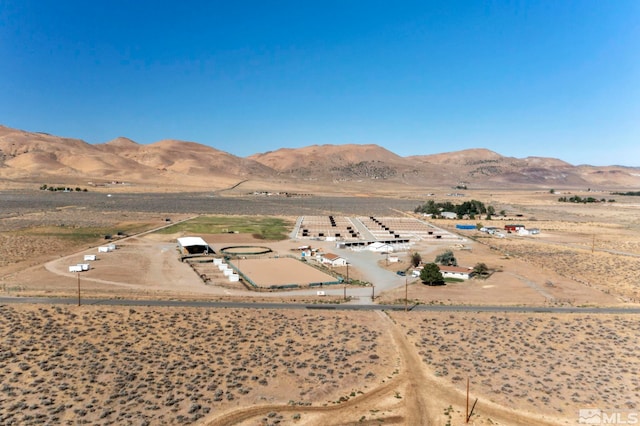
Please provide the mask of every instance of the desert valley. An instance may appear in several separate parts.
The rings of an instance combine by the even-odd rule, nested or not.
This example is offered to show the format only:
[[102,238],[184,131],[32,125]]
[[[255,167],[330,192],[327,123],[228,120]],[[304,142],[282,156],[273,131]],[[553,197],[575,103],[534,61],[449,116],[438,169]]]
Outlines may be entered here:
[[[640,328],[640,167],[574,165],[551,158],[511,158],[483,149],[402,157],[375,145],[316,146],[259,153],[243,159],[193,142],[166,141],[144,146],[122,137],[97,146],[73,139],[0,127],[0,328],[4,337],[0,347],[0,424],[263,425],[552,425],[637,423],[640,416]],[[425,286],[418,268],[449,252],[467,273],[484,264],[486,273]],[[491,210],[469,214],[428,214],[418,209],[431,201],[454,208],[474,200]],[[178,242],[183,237],[201,237],[207,244],[205,253],[192,256]],[[422,265],[411,265],[417,252]],[[217,266],[228,263],[229,275]],[[87,270],[70,268],[86,262]]]

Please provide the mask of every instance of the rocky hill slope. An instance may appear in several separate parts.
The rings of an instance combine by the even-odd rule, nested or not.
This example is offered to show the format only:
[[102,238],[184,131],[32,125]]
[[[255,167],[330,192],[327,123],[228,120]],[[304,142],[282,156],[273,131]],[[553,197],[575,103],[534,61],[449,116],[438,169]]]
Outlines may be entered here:
[[520,158],[506,157],[484,148],[416,156],[402,157],[377,145],[317,145],[294,149],[285,148],[242,158],[211,147],[192,142],[169,140],[143,145],[126,138],[118,138],[106,143],[92,145],[81,140],[19,130],[0,126],[0,180],[67,183],[120,181],[163,187],[186,187],[219,189],[250,181],[263,186],[273,185],[315,188],[333,186],[375,191],[378,187],[391,188],[398,185],[418,188],[463,186],[481,188],[507,188],[511,187],[558,188],[569,187],[640,188],[640,168],[616,166],[601,167],[572,165],[558,159],[534,157]]

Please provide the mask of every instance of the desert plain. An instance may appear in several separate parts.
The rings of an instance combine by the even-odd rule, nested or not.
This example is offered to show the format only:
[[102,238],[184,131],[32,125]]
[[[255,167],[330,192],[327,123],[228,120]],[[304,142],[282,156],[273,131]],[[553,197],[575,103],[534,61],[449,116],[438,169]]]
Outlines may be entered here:
[[[579,425],[581,410],[598,409],[624,421],[640,411],[639,355],[640,249],[640,203],[637,197],[615,195],[616,203],[578,204],[558,203],[558,194],[537,190],[466,190],[465,199],[476,199],[506,211],[508,216],[467,220],[424,219],[412,211],[427,199],[424,192],[374,196],[306,195],[302,197],[270,197],[250,195],[240,189],[223,193],[135,193],[124,190],[54,193],[25,189],[6,189],[0,195],[0,284],[3,295],[0,322],[3,338],[0,350],[0,424],[52,424],[345,425],[349,424],[466,425],[468,379],[472,409],[468,425]],[[300,244],[309,244],[354,260],[349,273],[354,284],[327,289],[324,297],[309,288],[284,292],[253,291],[240,283],[228,283],[222,275],[209,274],[204,280],[198,265],[180,261],[175,245],[182,232],[155,232],[161,228],[204,215],[283,218],[292,231],[298,218],[311,215],[401,217],[427,221],[457,237],[447,241],[415,241],[391,264],[385,255],[337,249],[334,242],[294,239],[267,240],[253,234],[217,233],[201,235],[215,249],[232,245],[268,246],[276,255],[292,255]],[[369,292],[385,274],[408,269],[410,253],[419,252],[427,262],[444,250],[452,250],[461,266],[488,265],[492,275],[431,288],[412,277],[383,278],[389,287],[369,298]],[[501,227],[510,222],[541,229],[539,235],[494,237],[476,230],[457,230],[456,223]],[[99,257],[90,271],[77,275],[66,269],[105,243],[107,233],[118,249]],[[252,302],[256,307],[226,307],[223,303]],[[372,310],[346,310],[354,305],[382,306]],[[354,259],[370,255],[370,269]],[[151,301],[177,302],[168,306],[151,306]],[[458,309],[462,307],[491,307],[487,311]],[[217,302],[211,305],[187,306],[189,302]],[[344,266],[327,272],[345,276]],[[81,285],[82,304],[75,301]],[[447,198],[445,191],[434,196]]]

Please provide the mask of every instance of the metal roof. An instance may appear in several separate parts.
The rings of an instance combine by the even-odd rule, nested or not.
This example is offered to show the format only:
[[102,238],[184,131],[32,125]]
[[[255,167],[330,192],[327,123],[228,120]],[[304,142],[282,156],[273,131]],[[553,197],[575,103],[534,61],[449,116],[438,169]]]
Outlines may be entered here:
[[182,237],[177,239],[178,243],[183,247],[194,246],[208,246],[208,243],[200,237]]

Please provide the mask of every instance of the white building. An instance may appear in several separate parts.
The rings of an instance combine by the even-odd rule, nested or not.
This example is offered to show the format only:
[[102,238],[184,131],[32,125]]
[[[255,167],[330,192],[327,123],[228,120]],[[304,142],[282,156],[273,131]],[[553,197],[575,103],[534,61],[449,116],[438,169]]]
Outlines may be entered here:
[[346,266],[347,264],[347,260],[335,254],[331,253],[326,253],[321,256],[321,261],[323,264],[327,264],[333,267]]
[[443,278],[456,278],[466,280],[470,279],[473,275],[473,269],[469,268],[453,266],[449,266],[439,265],[440,272],[442,273]]
[[444,211],[440,213],[440,217],[441,217],[445,219],[457,219],[458,217],[457,213],[453,212],[450,212]]

